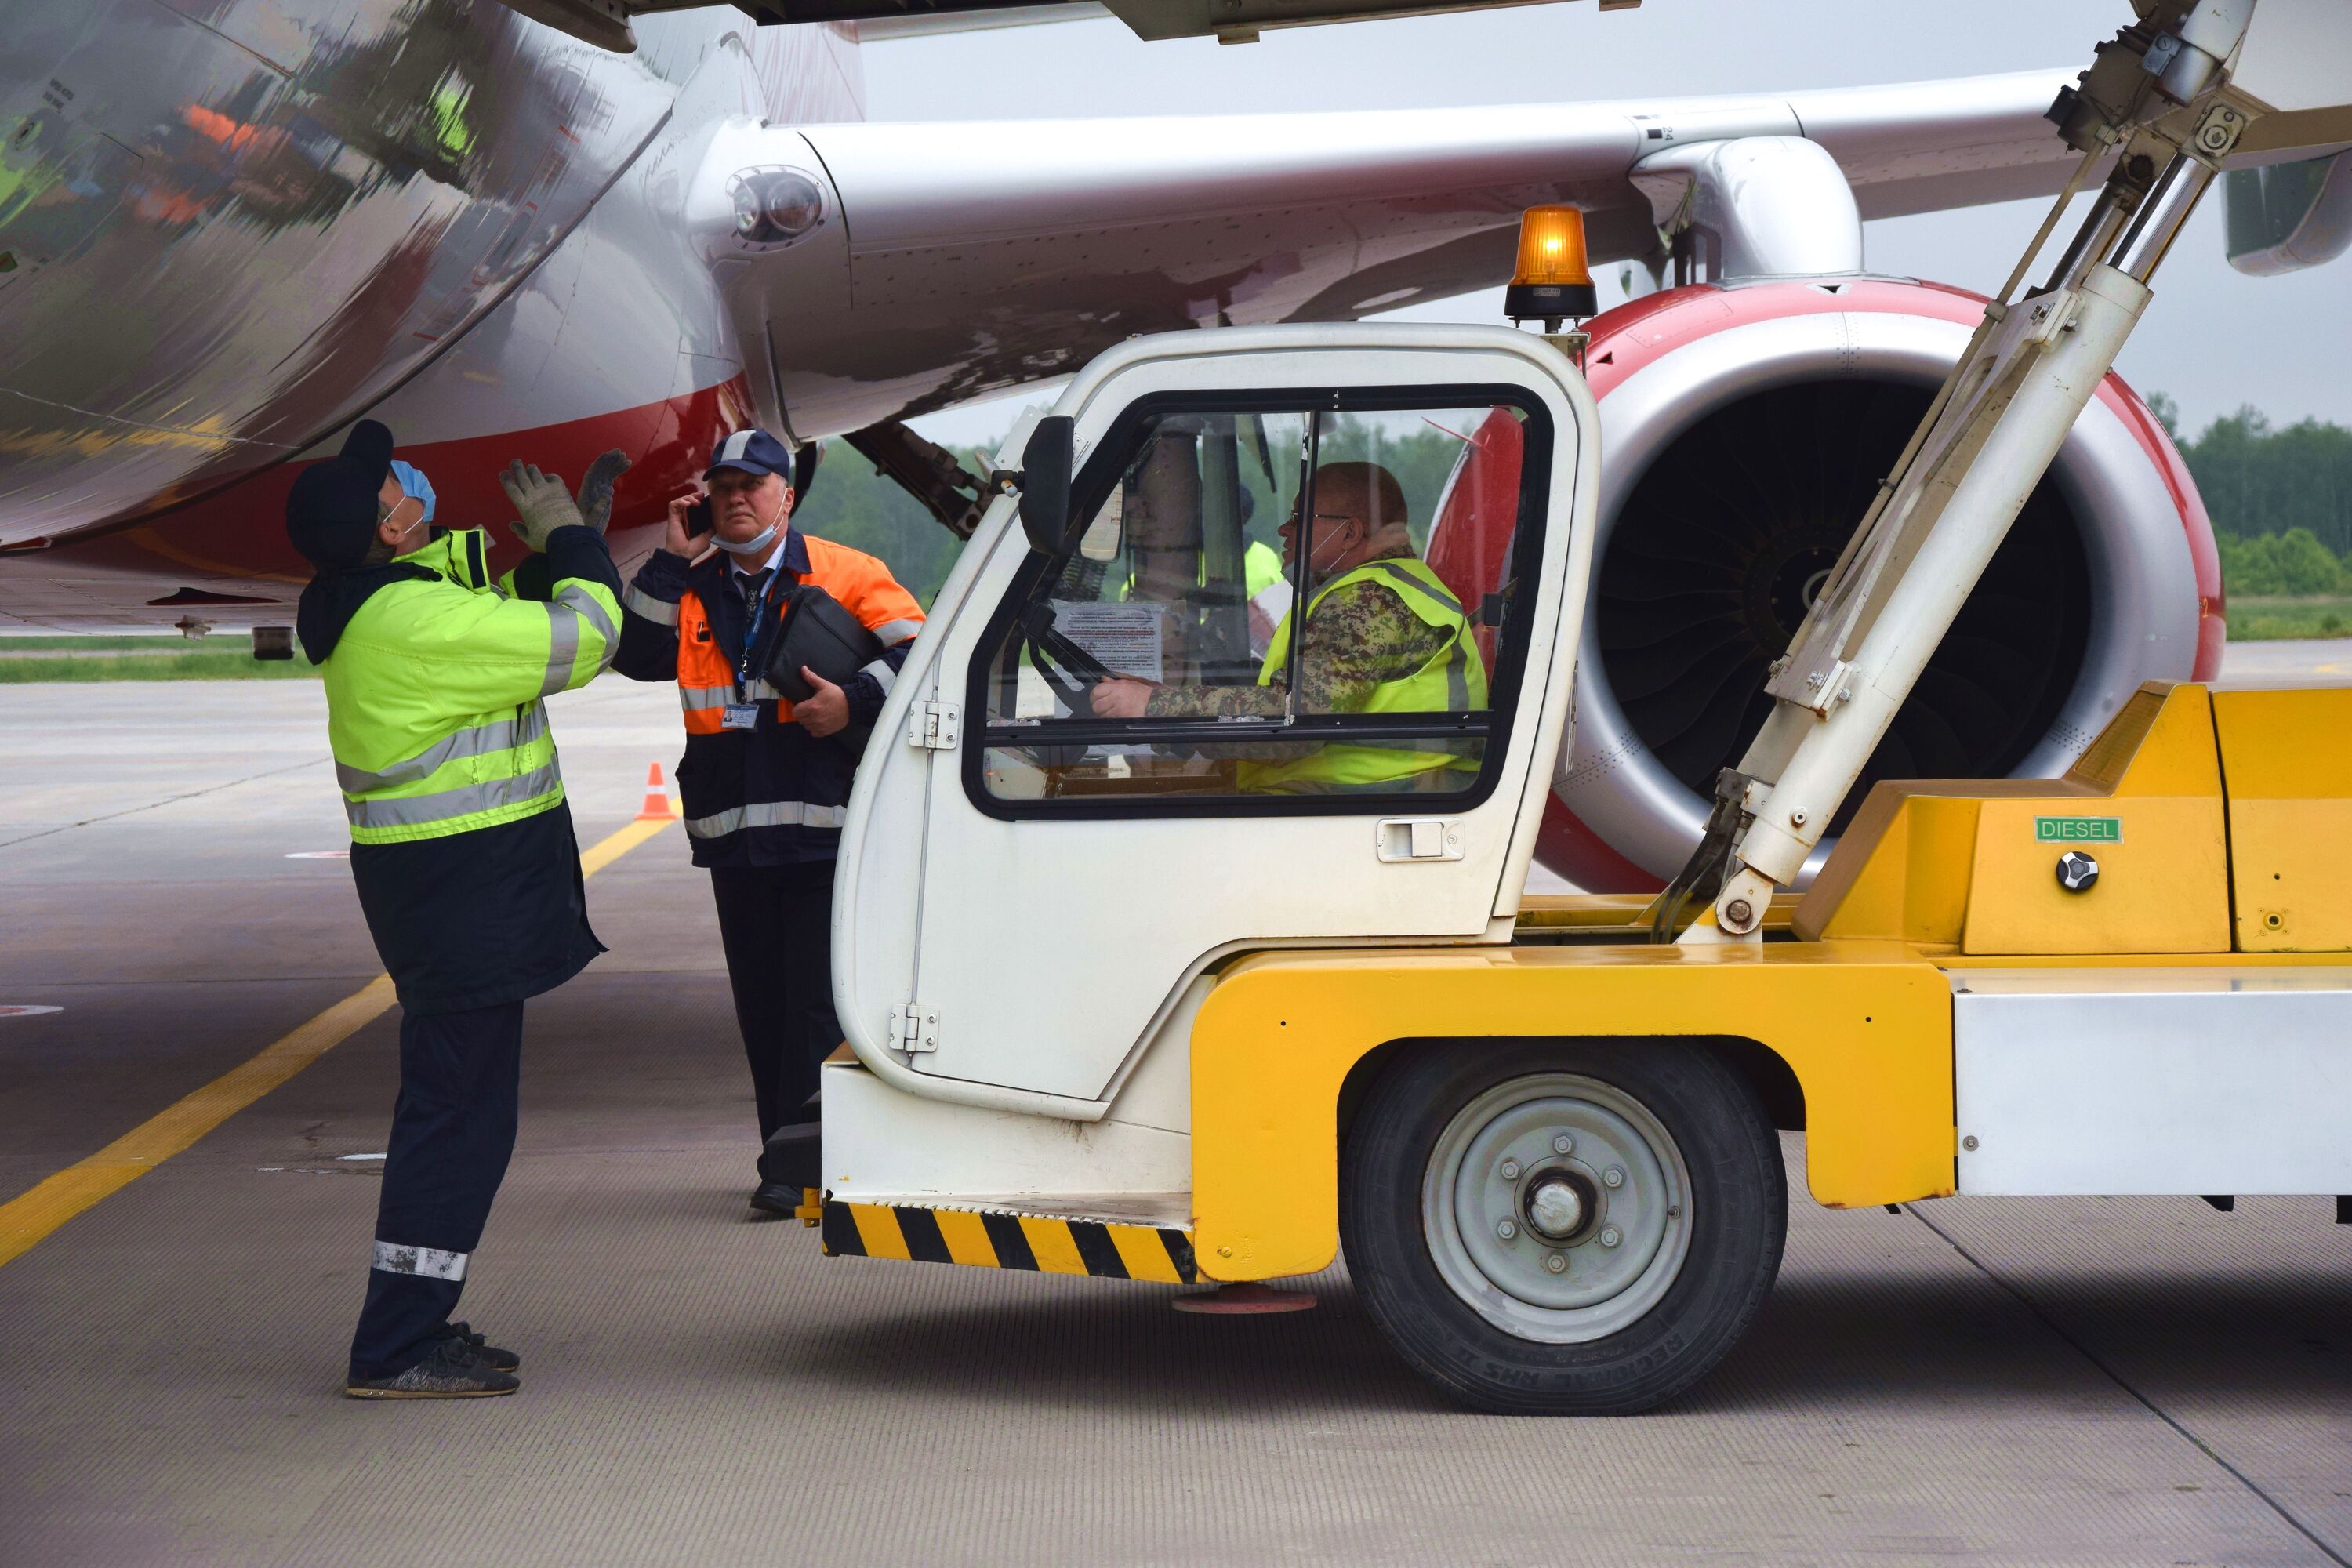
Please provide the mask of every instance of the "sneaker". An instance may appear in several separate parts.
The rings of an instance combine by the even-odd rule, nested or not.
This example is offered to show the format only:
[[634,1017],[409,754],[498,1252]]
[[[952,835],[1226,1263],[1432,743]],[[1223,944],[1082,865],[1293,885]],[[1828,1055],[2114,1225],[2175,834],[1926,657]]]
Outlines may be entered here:
[[514,1373],[520,1370],[520,1357],[516,1352],[487,1344],[485,1335],[471,1331],[467,1322],[460,1321],[446,1325],[443,1332],[445,1338],[455,1340],[467,1348],[475,1358],[492,1369],[501,1373]]
[[475,1356],[469,1345],[457,1337],[446,1336],[436,1341],[424,1360],[396,1374],[386,1377],[348,1381],[343,1393],[349,1397],[362,1399],[443,1399],[498,1396],[518,1391],[520,1379],[497,1370]]

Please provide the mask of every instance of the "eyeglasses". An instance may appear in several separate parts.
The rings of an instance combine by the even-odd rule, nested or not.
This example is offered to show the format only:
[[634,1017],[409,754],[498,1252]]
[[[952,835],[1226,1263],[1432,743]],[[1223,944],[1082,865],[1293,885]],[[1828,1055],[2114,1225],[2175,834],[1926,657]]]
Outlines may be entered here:
[[[1359,521],[1355,514],[1346,514],[1313,513],[1313,521],[1321,521],[1343,522]],[[1292,511],[1285,525],[1296,529],[1300,520],[1300,515],[1296,511]]]

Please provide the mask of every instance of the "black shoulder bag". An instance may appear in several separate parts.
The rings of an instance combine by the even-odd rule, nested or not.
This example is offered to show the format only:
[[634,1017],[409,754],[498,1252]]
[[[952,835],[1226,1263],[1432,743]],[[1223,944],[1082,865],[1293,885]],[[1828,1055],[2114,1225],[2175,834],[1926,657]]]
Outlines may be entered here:
[[772,644],[764,671],[769,684],[790,701],[801,702],[814,695],[814,689],[801,674],[803,666],[835,685],[844,685],[868,664],[880,658],[884,650],[881,641],[821,585],[804,582],[794,584],[782,598],[782,625]]

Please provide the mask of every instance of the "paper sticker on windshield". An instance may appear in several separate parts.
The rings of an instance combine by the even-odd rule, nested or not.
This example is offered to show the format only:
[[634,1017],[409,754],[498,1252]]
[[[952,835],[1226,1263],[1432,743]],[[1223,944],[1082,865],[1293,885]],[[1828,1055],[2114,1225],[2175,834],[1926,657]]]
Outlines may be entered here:
[[1054,603],[1055,626],[1073,642],[1119,676],[1158,682],[1164,679],[1163,661],[1164,613],[1160,603],[1099,603],[1058,601]]
[[2058,843],[2119,844],[2121,840],[2120,818],[2111,817],[2040,816],[2035,818],[2035,838],[2040,843]]

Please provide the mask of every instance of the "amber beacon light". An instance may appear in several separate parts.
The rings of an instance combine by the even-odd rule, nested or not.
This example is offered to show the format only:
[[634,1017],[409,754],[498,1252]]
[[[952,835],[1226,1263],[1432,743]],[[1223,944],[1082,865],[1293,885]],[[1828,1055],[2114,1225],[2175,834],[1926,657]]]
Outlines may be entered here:
[[1597,313],[1597,297],[1588,267],[1585,230],[1580,210],[1569,205],[1545,205],[1528,208],[1522,216],[1517,265],[1505,299],[1504,313],[1514,321],[1542,318],[1552,331],[1562,319],[1583,319]]

